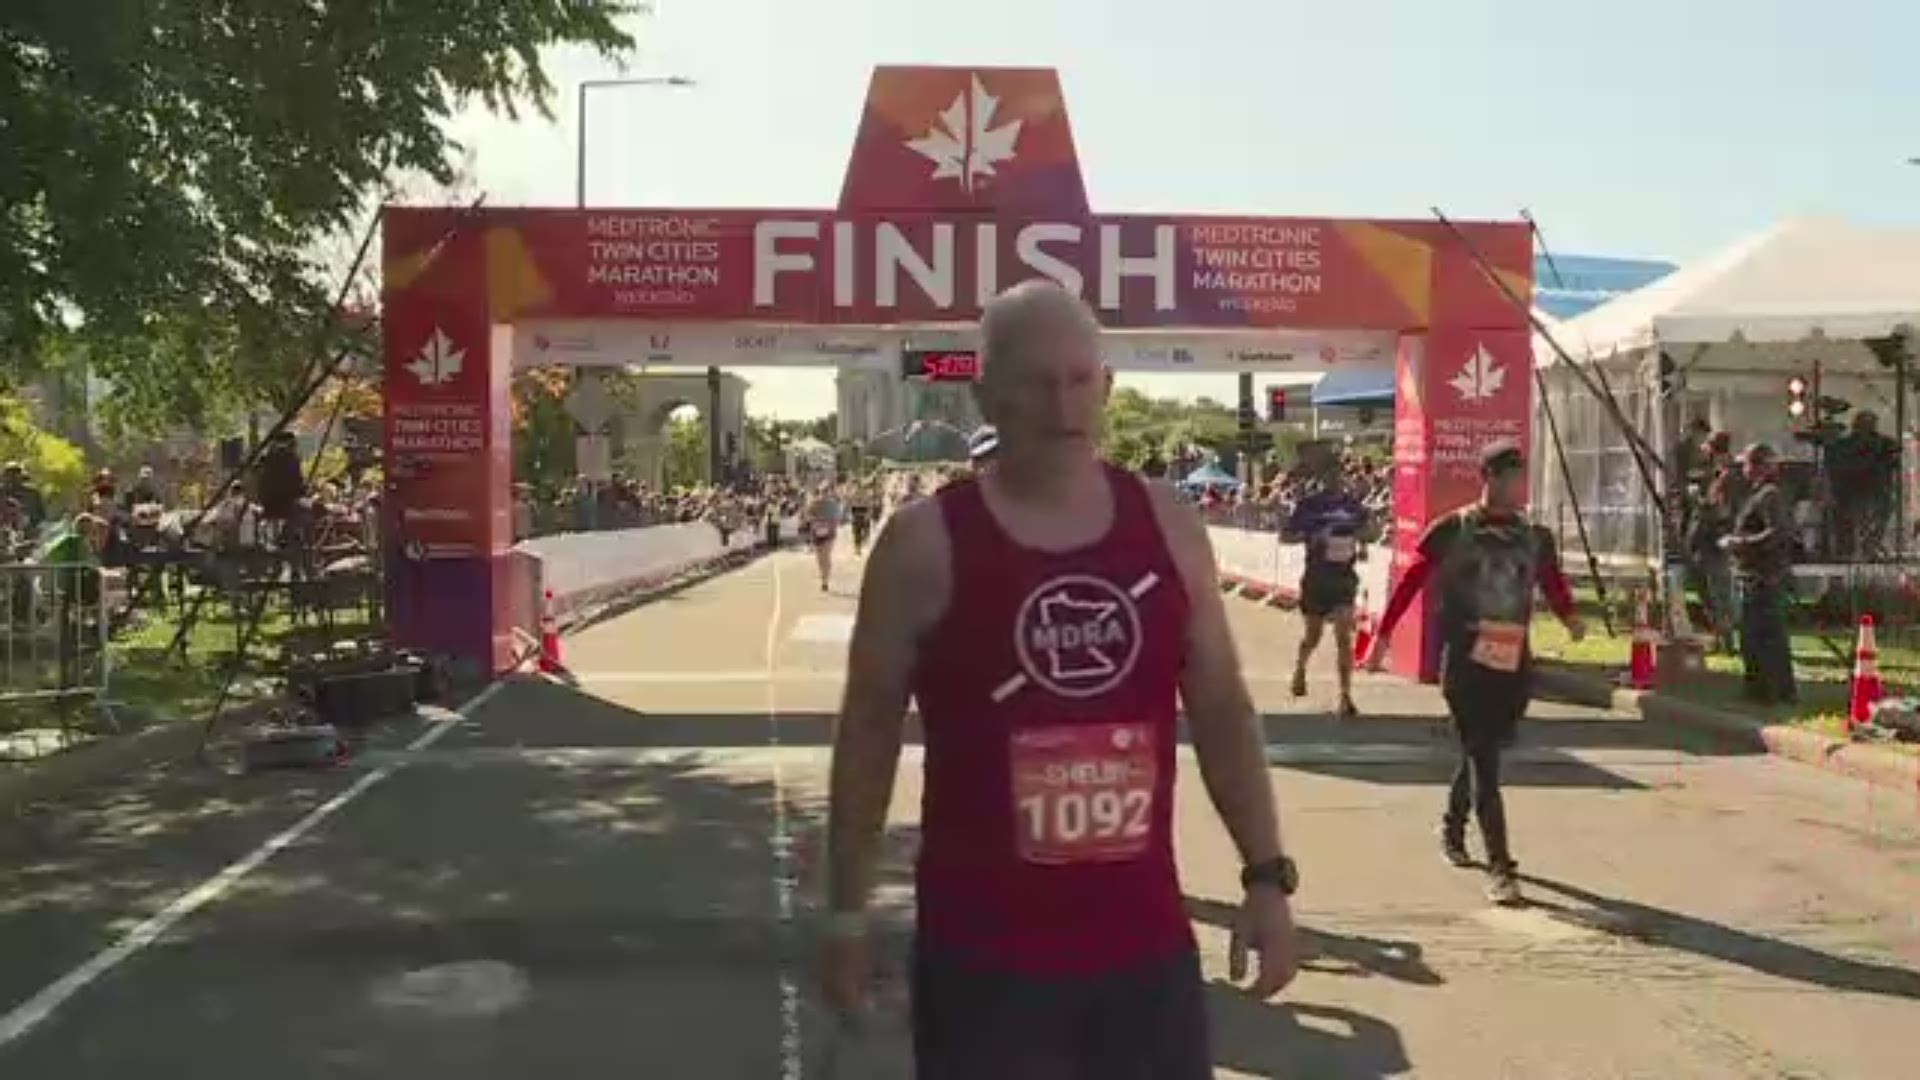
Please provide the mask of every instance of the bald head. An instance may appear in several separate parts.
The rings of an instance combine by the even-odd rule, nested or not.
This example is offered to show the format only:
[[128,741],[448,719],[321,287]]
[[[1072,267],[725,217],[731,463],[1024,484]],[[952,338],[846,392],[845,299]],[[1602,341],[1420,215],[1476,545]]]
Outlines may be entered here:
[[1038,358],[1043,346],[1065,336],[1084,335],[1085,341],[1098,343],[1099,325],[1084,301],[1049,278],[1036,278],[1011,287],[986,303],[980,323],[981,353],[985,377],[992,377],[995,368],[1027,364]]
[[985,305],[980,326],[982,373],[974,388],[984,417],[1000,431],[1002,457],[1050,452],[1072,442],[1087,446],[1098,432],[1109,382],[1100,349],[1100,327],[1091,310],[1079,298],[1050,279],[1034,279],[1008,289]]

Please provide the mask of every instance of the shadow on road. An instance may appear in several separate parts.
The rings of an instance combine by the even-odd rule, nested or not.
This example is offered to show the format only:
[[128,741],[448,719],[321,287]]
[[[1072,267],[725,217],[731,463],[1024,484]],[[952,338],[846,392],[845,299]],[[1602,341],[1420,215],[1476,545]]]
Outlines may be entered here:
[[[591,688],[540,679],[516,680],[474,717],[469,733],[447,742],[449,746],[481,739],[490,745],[510,747],[765,748],[775,733],[780,746],[823,748],[831,744],[835,714],[823,711],[739,712],[643,712],[596,695]],[[1271,762],[1280,767],[1375,783],[1441,785],[1451,779],[1456,752],[1452,736],[1434,716],[1384,715],[1338,723],[1321,714],[1305,712],[1262,716]],[[1580,759],[1572,751],[1587,749],[1670,750],[1668,733],[1644,722],[1552,720],[1528,724],[1503,779],[1511,786],[1636,790],[1644,785]],[[923,740],[916,717],[909,716],[905,743],[919,746]]]
[[1406,1075],[1412,1067],[1397,1029],[1380,1019],[1342,1007],[1287,1001],[1261,1002],[1229,984],[1214,981],[1207,986],[1208,1015],[1215,1065],[1264,1078],[1339,1078],[1343,1080],[1369,1080]]
[[187,763],[164,763],[86,787],[0,817],[0,957],[0,1011],[20,1000],[105,946],[134,921],[147,916],[349,784],[355,776],[348,769],[235,777]]
[[[1422,945],[1416,942],[1346,935],[1299,926],[1302,971],[1362,978],[1380,976],[1413,985],[1429,987],[1442,985],[1445,980],[1424,961]],[[1189,895],[1184,899],[1188,914],[1194,921],[1230,931],[1238,909],[1218,901]]]
[[[67,1006],[57,1021],[0,1053],[0,1074],[88,1079],[133,1075],[253,1076],[259,1061],[277,1060],[284,1075],[393,1076],[779,1076],[792,1028],[783,1028],[783,984],[809,992],[811,951],[801,895],[784,919],[776,808],[783,801],[797,830],[812,812],[761,770],[729,771],[696,764],[503,764],[454,758],[406,768],[249,876],[218,904],[196,914]],[[90,915],[67,950],[16,986],[0,980],[1,1009],[112,940],[102,924],[165,901],[261,841],[240,788],[266,802],[310,803],[353,772],[288,774],[194,792],[186,808],[126,796],[92,813],[132,818],[113,830],[76,817],[60,845],[74,848],[73,865],[9,878],[36,893],[0,908],[0,955],[30,961],[71,905]],[[477,1013],[464,993],[425,994],[403,1009],[383,990],[422,973],[475,964],[496,965],[522,978],[525,994],[502,1013]],[[151,870],[181,858],[181,844],[206,842],[190,824],[201,814],[220,832],[211,864],[182,879],[155,880]],[[578,707],[542,718],[580,744]],[[909,836],[890,846],[890,863],[912,846]]]
[[[1524,874],[1522,879],[1537,888],[1530,902],[1571,923],[1649,945],[1689,953],[1778,978],[1829,989],[1920,1001],[1920,972],[1892,965],[1851,959],[1774,938],[1767,938],[1693,916],[1622,899],[1603,896],[1567,883]],[[1540,898],[1540,888],[1573,901],[1572,905]]]
[[[1208,982],[1207,1000],[1215,1064],[1259,1077],[1314,1077],[1371,1078],[1403,1075],[1411,1067],[1397,1029],[1382,1020],[1348,1009],[1287,1000],[1260,1002],[1229,982],[1218,980]],[[1345,977],[1383,977],[1418,986],[1442,986],[1444,979],[1426,963],[1419,943],[1339,934],[1303,926],[1299,928],[1302,971]],[[1187,895],[1184,902],[1191,919],[1222,929],[1231,929],[1237,908],[1215,900]]]

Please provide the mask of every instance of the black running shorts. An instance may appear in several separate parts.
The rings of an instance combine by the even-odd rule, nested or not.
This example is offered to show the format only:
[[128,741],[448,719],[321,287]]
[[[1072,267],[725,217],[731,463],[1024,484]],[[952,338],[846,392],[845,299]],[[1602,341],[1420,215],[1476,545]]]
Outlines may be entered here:
[[1358,591],[1358,576],[1351,572],[1326,571],[1310,572],[1303,575],[1300,584],[1300,609],[1303,614],[1315,617],[1326,617],[1343,608],[1352,608],[1355,604]]
[[983,969],[920,942],[914,949],[912,984],[913,1041],[918,1080],[1056,1080],[1060,1078],[1112,1080],[1209,1080],[1213,1076],[1202,977],[1197,955],[1191,951],[1110,974],[1080,977],[1039,977]]

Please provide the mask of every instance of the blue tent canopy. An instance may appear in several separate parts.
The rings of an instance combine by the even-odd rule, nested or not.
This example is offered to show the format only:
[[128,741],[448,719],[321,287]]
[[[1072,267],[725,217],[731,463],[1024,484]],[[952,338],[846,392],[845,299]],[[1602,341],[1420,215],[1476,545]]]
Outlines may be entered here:
[[1182,482],[1182,486],[1193,488],[1223,488],[1236,489],[1241,486],[1238,479],[1211,462],[1194,470]]
[[1395,397],[1395,373],[1391,367],[1374,367],[1339,368],[1330,372],[1314,385],[1311,394],[1311,403],[1316,406],[1361,406],[1392,407]]

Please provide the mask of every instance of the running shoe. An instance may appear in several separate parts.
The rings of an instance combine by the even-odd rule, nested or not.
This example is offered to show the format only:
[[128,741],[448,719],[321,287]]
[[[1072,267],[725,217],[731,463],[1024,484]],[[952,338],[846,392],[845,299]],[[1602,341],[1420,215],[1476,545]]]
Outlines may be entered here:
[[1486,893],[1491,902],[1503,906],[1517,906],[1524,903],[1515,868],[1511,867],[1499,867],[1489,870]]
[[1464,836],[1451,836],[1443,826],[1440,835],[1442,856],[1448,864],[1456,868],[1469,868],[1474,864],[1466,846]]
[[1308,694],[1307,674],[1303,668],[1296,668],[1290,687],[1292,696],[1297,698],[1304,697]]
[[1350,697],[1342,697],[1337,706],[1334,714],[1337,721],[1348,722],[1357,720],[1360,716],[1356,706]]

